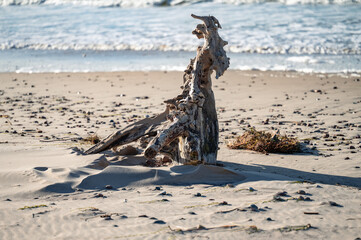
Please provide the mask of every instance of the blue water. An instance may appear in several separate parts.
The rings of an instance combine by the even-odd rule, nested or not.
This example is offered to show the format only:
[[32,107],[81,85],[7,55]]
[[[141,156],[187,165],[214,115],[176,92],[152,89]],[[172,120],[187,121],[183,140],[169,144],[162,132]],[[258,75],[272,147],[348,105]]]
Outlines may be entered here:
[[[361,3],[349,1],[336,4],[331,2],[312,4],[285,4],[281,2],[265,2],[261,3],[249,1],[245,4],[225,4],[214,2],[194,3],[190,1],[179,6],[158,7],[160,1],[117,1],[118,5],[111,1],[80,1],[72,0],[46,1],[41,4],[36,1],[16,1],[15,4],[22,2],[22,6],[9,6],[13,1],[0,0],[0,38],[0,71],[5,72],[100,71],[137,70],[183,70],[187,65],[190,58],[195,56],[196,47],[203,43],[190,33],[199,22],[190,17],[191,12],[198,15],[214,15],[220,22],[223,28],[218,31],[223,39],[230,43],[225,48],[231,60],[230,69],[291,70],[307,72],[361,72]],[[166,1],[170,5],[176,5],[177,1]],[[127,3],[130,7],[119,7]]]

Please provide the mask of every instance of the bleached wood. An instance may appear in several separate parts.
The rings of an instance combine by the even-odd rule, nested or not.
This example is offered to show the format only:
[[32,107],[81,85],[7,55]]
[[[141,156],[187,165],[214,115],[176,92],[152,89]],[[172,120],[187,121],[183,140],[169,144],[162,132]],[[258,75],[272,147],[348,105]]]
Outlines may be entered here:
[[216,73],[216,78],[222,76],[229,66],[229,60],[223,48],[227,43],[218,34],[218,30],[221,26],[218,20],[212,16],[198,16],[191,14],[193,18],[203,21],[203,24],[198,24],[196,28],[192,33],[199,38],[204,38],[204,45],[198,47],[196,57],[191,60],[183,76],[183,92],[175,98],[165,101],[167,108],[166,112],[153,119],[146,119],[133,124],[111,135],[96,145],[85,152],[87,154],[100,152],[113,147],[131,142],[136,140],[150,132],[154,134],[157,129],[157,135],[152,138],[144,152],[144,156],[149,159],[153,159],[158,153],[166,155],[174,161],[183,164],[197,164],[201,163],[210,164],[216,164],[217,153],[218,149],[218,124],[214,94],[212,90],[212,86],[211,75],[214,70]]

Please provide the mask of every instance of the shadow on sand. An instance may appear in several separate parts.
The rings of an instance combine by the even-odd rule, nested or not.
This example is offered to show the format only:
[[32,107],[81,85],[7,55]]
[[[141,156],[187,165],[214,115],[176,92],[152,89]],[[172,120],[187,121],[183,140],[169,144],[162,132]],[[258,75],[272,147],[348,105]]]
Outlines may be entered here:
[[361,178],[323,174],[319,173],[302,171],[288,168],[258,164],[248,165],[230,162],[218,161],[223,167],[209,165],[187,166],[183,165],[168,167],[153,168],[142,166],[146,159],[139,156],[130,156],[122,158],[120,161],[111,161],[110,165],[101,170],[100,172],[86,176],[80,181],[68,181],[61,183],[54,183],[42,189],[46,192],[68,193],[73,192],[75,188],[86,189],[103,189],[107,185],[112,185],[115,189],[127,186],[166,185],[174,185],[187,186],[195,184],[224,185],[228,183],[241,183],[257,181],[303,181],[333,185],[340,185],[361,188]]
[[[264,173],[272,174],[289,177],[294,179],[303,181],[304,180],[315,183],[319,183],[333,185],[343,185],[353,187],[361,188],[361,178],[334,175],[303,171],[294,169],[275,166],[258,164],[248,165],[236,163],[229,162],[217,161],[232,169],[240,171]],[[258,180],[267,180],[261,178]],[[281,179],[273,179],[276,180],[284,180],[280,178]],[[258,175],[262,177],[262,174]],[[244,180],[247,181],[247,179]]]

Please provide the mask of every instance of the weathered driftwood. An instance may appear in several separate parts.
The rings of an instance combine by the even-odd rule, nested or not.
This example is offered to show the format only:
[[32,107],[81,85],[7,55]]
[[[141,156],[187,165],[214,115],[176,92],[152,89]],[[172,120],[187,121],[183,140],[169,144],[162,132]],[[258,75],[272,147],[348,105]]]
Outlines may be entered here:
[[214,95],[212,89],[211,75],[214,69],[216,73],[216,78],[220,77],[229,66],[229,60],[223,48],[228,43],[222,40],[218,34],[218,30],[221,26],[217,19],[212,16],[197,16],[192,14],[192,17],[203,21],[203,24],[198,24],[196,28],[192,33],[199,38],[204,38],[204,45],[198,47],[196,57],[190,61],[183,77],[184,82],[183,87],[183,92],[175,98],[165,101],[167,105],[165,112],[152,119],[148,118],[133,124],[109,136],[85,152],[86,154],[97,153],[107,149],[128,143],[143,137],[151,138],[144,152],[144,156],[148,159],[153,159],[158,153],[166,155],[176,162],[184,164],[196,164],[201,163],[212,164],[216,164],[217,153],[218,149],[218,123]]
[[90,148],[83,153],[88,154],[92,154],[99,153],[106,150],[119,146],[130,143],[137,140],[142,137],[154,137],[157,133],[157,129],[165,120],[166,122],[166,117],[169,112],[167,109],[166,111],[160,114],[154,118],[146,118],[130,125],[120,130],[119,130],[105,138],[95,145]]

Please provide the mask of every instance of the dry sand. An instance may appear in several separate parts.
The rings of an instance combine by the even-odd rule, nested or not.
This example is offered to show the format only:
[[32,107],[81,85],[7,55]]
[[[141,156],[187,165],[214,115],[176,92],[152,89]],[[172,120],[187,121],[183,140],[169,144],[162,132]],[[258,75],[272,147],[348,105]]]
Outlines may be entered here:
[[[26,74],[0,73],[0,239],[108,239],[119,238],[142,239],[361,239],[361,86],[360,75],[308,74],[288,72],[229,71],[213,83],[220,125],[220,147],[218,160],[225,167],[205,166],[167,166],[156,168],[145,167],[140,148],[137,156],[119,156],[111,152],[85,156],[79,150],[89,147],[82,139],[94,134],[103,137],[128,124],[147,116],[153,116],[163,111],[165,106],[162,102],[179,94],[182,81],[182,72],[58,73]],[[304,150],[303,154],[262,154],[249,151],[227,149],[226,142],[253,126],[258,130],[277,131],[300,139]]]

